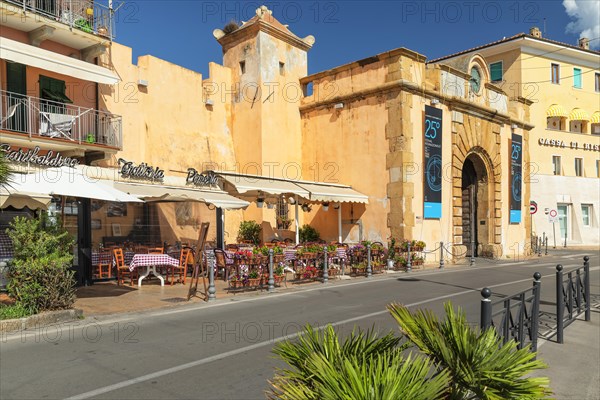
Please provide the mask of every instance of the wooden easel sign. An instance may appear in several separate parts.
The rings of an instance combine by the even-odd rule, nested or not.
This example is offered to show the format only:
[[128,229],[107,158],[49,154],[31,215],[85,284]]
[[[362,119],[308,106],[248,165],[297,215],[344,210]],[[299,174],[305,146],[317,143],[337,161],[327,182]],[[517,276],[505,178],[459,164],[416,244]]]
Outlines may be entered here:
[[202,222],[196,249],[197,253],[195,259],[192,278],[190,281],[190,286],[187,299],[189,301],[192,297],[197,295],[200,276],[202,276],[203,281],[204,291],[201,295],[206,302],[208,299],[208,295],[206,277],[206,271],[204,271],[205,259],[204,249],[209,226],[209,222]]

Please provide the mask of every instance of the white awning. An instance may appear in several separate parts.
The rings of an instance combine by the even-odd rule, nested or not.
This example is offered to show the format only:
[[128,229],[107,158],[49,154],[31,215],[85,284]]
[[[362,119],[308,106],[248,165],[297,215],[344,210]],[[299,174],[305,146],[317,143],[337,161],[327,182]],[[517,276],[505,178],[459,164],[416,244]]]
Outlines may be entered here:
[[61,196],[86,198],[119,202],[142,202],[138,198],[124,193],[101,181],[91,179],[82,175],[79,170],[67,167],[49,168],[34,174],[14,174],[11,178],[10,186],[5,187],[9,194],[44,196],[57,195]]
[[220,176],[233,186],[239,194],[246,195],[252,197],[257,197],[260,192],[271,195],[294,194],[308,198],[309,192],[292,182],[292,181],[268,177],[251,175],[241,175],[233,173],[219,172],[214,172]]
[[150,185],[127,183],[115,182],[114,187],[122,191],[137,197],[147,202],[176,202],[193,201],[207,203],[223,209],[238,209],[247,207],[249,203],[231,196],[223,192],[198,190],[196,189],[178,188],[159,185]]
[[346,186],[332,185],[309,183],[300,182],[296,184],[309,192],[310,192],[310,201],[327,202],[348,202],[368,204],[368,196],[360,193]]
[[14,194],[6,194],[2,193],[4,194],[0,194],[0,208],[13,207],[17,209],[21,209],[27,207],[32,210],[39,209],[47,209],[52,199],[50,196],[45,196],[37,194],[28,194],[24,193]]
[[113,85],[120,80],[114,72],[106,68],[80,60],[27,44],[2,37],[0,40],[0,59],[12,61],[84,80],[105,84]]

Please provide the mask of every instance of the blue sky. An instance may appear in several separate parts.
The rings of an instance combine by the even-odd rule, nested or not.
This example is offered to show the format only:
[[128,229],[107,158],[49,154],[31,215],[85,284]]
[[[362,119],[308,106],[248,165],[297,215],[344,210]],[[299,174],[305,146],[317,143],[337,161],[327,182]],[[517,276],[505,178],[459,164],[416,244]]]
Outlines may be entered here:
[[214,28],[221,28],[230,20],[245,21],[253,17],[256,9],[263,4],[270,8],[277,19],[300,37],[315,35],[316,42],[309,54],[309,73],[314,73],[399,47],[405,47],[425,55],[429,60],[529,30],[533,26],[539,26],[548,38],[568,43],[575,44],[582,33],[592,40],[591,45],[597,49],[600,42],[599,14],[600,2],[595,0],[501,1],[470,0],[460,1],[263,1],[143,0],[125,2],[117,11],[116,41],[133,48],[134,61],[141,55],[149,54],[207,75],[209,61],[222,63],[221,48],[212,35]]

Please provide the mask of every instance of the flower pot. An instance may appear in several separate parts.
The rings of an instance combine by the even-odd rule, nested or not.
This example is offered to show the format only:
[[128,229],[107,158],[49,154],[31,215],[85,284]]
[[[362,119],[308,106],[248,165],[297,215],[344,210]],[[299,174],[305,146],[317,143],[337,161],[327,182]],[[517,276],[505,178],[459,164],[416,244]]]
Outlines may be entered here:
[[260,276],[259,278],[248,278],[247,285],[249,287],[258,287],[260,284],[261,280]]
[[276,285],[280,284],[282,283],[285,277],[285,275],[274,275],[274,280]]
[[236,289],[239,288],[243,287],[243,282],[241,281],[230,281],[230,288]]

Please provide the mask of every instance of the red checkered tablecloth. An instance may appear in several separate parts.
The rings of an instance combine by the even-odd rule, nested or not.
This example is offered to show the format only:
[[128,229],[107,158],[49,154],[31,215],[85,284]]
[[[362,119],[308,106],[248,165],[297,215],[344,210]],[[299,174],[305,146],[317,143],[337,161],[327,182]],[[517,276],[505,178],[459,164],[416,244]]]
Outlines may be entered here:
[[179,266],[179,260],[165,254],[135,254],[133,257],[129,266],[130,271],[132,271],[136,268],[140,267],[155,266]]
[[4,259],[13,258],[13,244],[11,240],[8,235],[4,232],[0,230],[0,259]]

